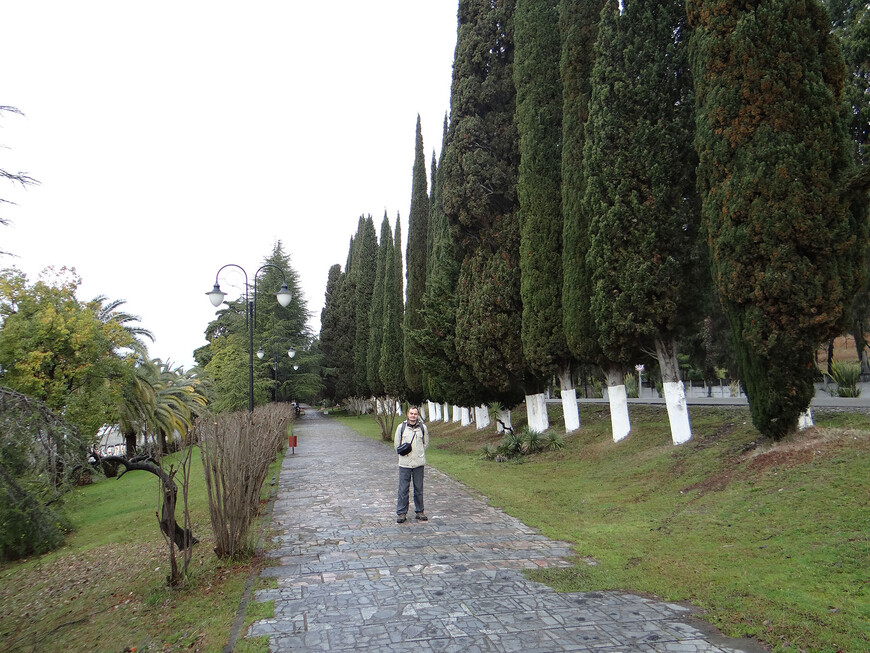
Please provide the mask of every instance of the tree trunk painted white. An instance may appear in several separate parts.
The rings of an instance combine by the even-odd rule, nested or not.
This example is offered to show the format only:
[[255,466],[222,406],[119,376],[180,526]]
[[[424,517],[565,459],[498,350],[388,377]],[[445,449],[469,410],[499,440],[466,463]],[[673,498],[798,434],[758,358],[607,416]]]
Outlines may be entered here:
[[682,444],[690,440],[692,436],[684,386],[680,379],[679,366],[675,341],[671,339],[666,341],[657,336],[654,340],[663,382],[663,386],[673,444]]
[[477,425],[478,430],[484,429],[490,425],[490,420],[487,406],[483,405],[475,407],[475,421]]
[[456,405],[452,405],[452,422],[460,422],[461,418],[460,407]]
[[467,426],[471,424],[470,409],[466,407],[462,407],[460,410],[460,416],[461,426]]
[[631,429],[628,408],[627,396],[622,369],[618,366],[612,366],[607,368],[606,379],[612,429],[613,442],[618,442],[628,436]]
[[395,414],[398,415],[402,415],[402,408],[401,404],[402,403],[397,400],[395,406]]
[[504,432],[506,428],[512,428],[511,421],[511,414],[509,410],[499,410],[496,414],[496,418],[498,422],[497,432],[500,433]]
[[450,421],[450,413],[449,406],[446,402],[442,404],[442,409],[443,421],[446,422]]
[[434,414],[433,421],[442,420],[442,409],[440,403],[433,403],[434,409]]
[[438,412],[436,406],[438,406],[434,402],[427,400],[427,405],[429,417],[429,421],[433,421],[437,419]]
[[798,426],[798,430],[805,430],[814,426],[814,421],[811,408],[808,407],[806,411],[800,416]]
[[561,396],[563,409],[565,428],[566,433],[572,432],[580,428],[580,421],[578,404],[575,387],[570,389],[561,391]]
[[526,395],[525,399],[526,403],[527,417],[528,426],[532,432],[542,433],[549,429],[549,424],[546,403],[546,397],[544,393],[540,393],[532,395]]
[[418,408],[418,412],[420,417],[424,422],[428,421],[426,408],[425,404],[421,404]]
[[560,368],[558,375],[561,389],[561,395],[565,428],[565,432],[569,433],[580,428],[580,419],[575,386],[574,388],[570,365]]

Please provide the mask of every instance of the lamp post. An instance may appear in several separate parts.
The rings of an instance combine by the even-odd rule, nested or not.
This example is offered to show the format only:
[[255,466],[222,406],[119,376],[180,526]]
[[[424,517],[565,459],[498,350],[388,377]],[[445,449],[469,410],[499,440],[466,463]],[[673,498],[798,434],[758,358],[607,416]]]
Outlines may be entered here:
[[235,267],[242,271],[245,281],[246,325],[248,329],[249,343],[249,365],[248,404],[249,412],[253,412],[254,406],[253,377],[253,334],[256,316],[257,275],[266,268],[274,268],[281,272],[283,281],[280,289],[276,296],[278,303],[283,307],[288,306],[293,296],[287,286],[285,273],[279,266],[272,264],[266,264],[260,267],[254,274],[254,285],[253,300],[249,296],[248,288],[249,284],[247,272],[239,265],[231,263],[220,267],[216,274],[214,286],[212,290],[206,293],[213,306],[217,307],[223,302],[226,295],[220,288],[218,278],[221,271],[228,267]]
[[[271,341],[271,348],[274,354],[274,359],[273,368],[275,372],[275,387],[273,395],[273,400],[277,403],[278,377],[278,368],[279,362],[278,349],[275,345],[275,341]],[[258,358],[262,360],[265,356],[266,353],[261,345],[256,354]],[[287,352],[288,357],[293,358],[296,353],[292,345]]]

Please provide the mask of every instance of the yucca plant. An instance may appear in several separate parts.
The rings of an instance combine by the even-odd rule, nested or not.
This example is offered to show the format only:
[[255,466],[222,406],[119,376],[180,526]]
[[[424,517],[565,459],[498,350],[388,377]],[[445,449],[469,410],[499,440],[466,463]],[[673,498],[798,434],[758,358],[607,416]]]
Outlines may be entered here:
[[833,361],[830,366],[831,370],[830,374],[825,374],[837,384],[837,395],[840,397],[857,397],[861,394],[857,386],[860,378],[861,370],[860,364],[851,362],[839,361]]
[[498,454],[498,448],[488,445],[484,445],[481,450],[481,457],[486,460],[494,460]]
[[543,449],[545,440],[544,435],[536,431],[530,430],[526,427],[521,433],[524,445],[523,447],[524,453],[531,454],[539,452]]
[[553,431],[549,431],[546,435],[544,444],[544,448],[553,451],[562,449],[564,446],[564,441],[561,435]]
[[506,457],[511,458],[522,455],[524,446],[524,439],[521,433],[509,433],[504,436],[502,441],[498,448],[498,453]]

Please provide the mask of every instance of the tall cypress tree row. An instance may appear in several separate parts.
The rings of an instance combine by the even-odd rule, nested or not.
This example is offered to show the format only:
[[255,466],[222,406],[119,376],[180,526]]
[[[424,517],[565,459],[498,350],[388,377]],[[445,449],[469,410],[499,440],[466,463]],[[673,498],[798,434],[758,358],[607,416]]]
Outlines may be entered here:
[[521,324],[516,318],[522,311],[520,298],[518,201],[516,195],[516,182],[519,157],[516,128],[514,123],[515,97],[513,82],[513,18],[515,2],[511,0],[482,3],[462,0],[458,6],[458,33],[451,98],[451,113],[447,149],[440,173],[443,177],[442,204],[463,258],[457,286],[456,347],[460,360],[472,369],[480,389],[474,404],[496,399],[507,405],[514,405],[521,400],[524,366],[520,333]]
[[366,359],[368,352],[369,326],[369,310],[373,294],[377,263],[377,237],[371,215],[359,219],[353,268],[355,295],[355,331],[353,349],[354,389],[357,396],[369,396],[372,392],[368,386],[368,369]]
[[591,238],[587,261],[593,281],[591,309],[604,353],[612,360],[631,363],[639,347],[655,348],[659,361],[674,443],[683,443],[691,437],[675,344],[677,336],[699,319],[702,268],[699,227],[700,219],[695,184],[696,157],[692,148],[694,98],[688,65],[687,28],[683,0],[629,1],[621,12],[618,1],[610,0],[603,11],[597,39],[584,156],[586,170],[583,212],[592,217],[589,231]]
[[735,0],[687,0],[688,16],[693,26],[692,62],[697,100],[696,146],[700,160],[698,173],[715,283],[730,324],[735,349],[754,424],[764,435],[777,439],[792,431],[814,395],[814,350],[840,323],[858,282],[863,235],[843,191],[851,162],[843,103],[844,66],[825,11],[816,0],[763,0],[751,3]]
[[415,154],[412,177],[412,190],[406,260],[407,264],[407,296],[405,310],[404,337],[404,373],[409,394],[408,399],[416,404],[424,398],[421,372],[418,361],[418,353],[411,334],[422,326],[422,316],[420,312],[426,280],[429,201],[427,190],[427,183],[421,124],[418,114],[416,128]]
[[[564,332],[562,310],[562,284],[561,139],[562,89],[559,75],[560,43],[558,24],[558,8],[555,4],[518,0],[515,24],[516,51],[514,73],[517,98],[516,119],[519,137],[520,160],[517,185],[520,210],[521,234],[520,256],[522,313],[522,341],[525,358],[536,376],[543,380],[558,374],[563,390],[572,389],[570,357]],[[576,412],[576,396],[564,406]]]
[[380,241],[378,246],[377,265],[371,304],[369,312],[369,334],[367,360],[367,377],[370,391],[375,397],[380,396],[384,393],[384,389],[380,374],[381,349],[383,339],[384,317],[385,281],[388,260],[393,254],[393,248],[392,235],[388,218],[385,211],[380,232]]
[[384,277],[383,336],[380,358],[380,375],[386,394],[391,397],[404,398],[408,392],[404,374],[403,300],[404,294],[403,290],[401,221],[398,214],[391,249],[388,253]]

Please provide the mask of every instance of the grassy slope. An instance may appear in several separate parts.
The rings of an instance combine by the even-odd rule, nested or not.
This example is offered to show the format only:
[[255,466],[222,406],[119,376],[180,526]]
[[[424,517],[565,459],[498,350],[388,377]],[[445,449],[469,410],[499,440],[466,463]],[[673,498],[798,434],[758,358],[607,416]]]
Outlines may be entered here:
[[[32,560],[20,561],[0,568],[0,651],[50,651],[60,641],[64,651],[122,651],[128,648],[143,651],[220,651],[226,643],[249,571],[259,561],[223,562],[215,558],[200,457],[195,451],[191,476],[190,507],[194,534],[201,540],[195,547],[189,571],[189,585],[186,589],[171,590],[166,587],[169,563],[167,548],[159,530],[156,514],[160,504],[158,477],[146,472],[129,472],[119,479],[101,479],[93,485],[77,488],[67,505],[76,530],[62,549]],[[280,459],[270,468],[269,479],[280,469]]]
[[[779,649],[824,652],[870,650],[870,476],[867,471],[870,448],[870,421],[865,414],[817,414],[817,427],[776,445],[763,442],[751,424],[746,408],[691,408],[694,438],[680,447],[672,446],[664,408],[631,406],[633,432],[627,440],[613,444],[606,406],[582,406],[582,429],[568,438],[564,449],[505,463],[485,461],[478,454],[483,444],[498,444],[499,438],[491,427],[481,432],[453,424],[431,423],[433,441],[426,457],[431,464],[486,495],[496,505],[552,538],[572,542],[579,557],[575,568],[534,572],[534,577],[564,591],[618,589],[658,596],[671,601],[686,600],[705,609],[707,619],[730,635],[754,636]],[[377,428],[350,418],[346,423],[377,437]],[[560,432],[560,407],[551,408],[551,424]],[[512,417],[517,428],[526,420],[519,410]]]

